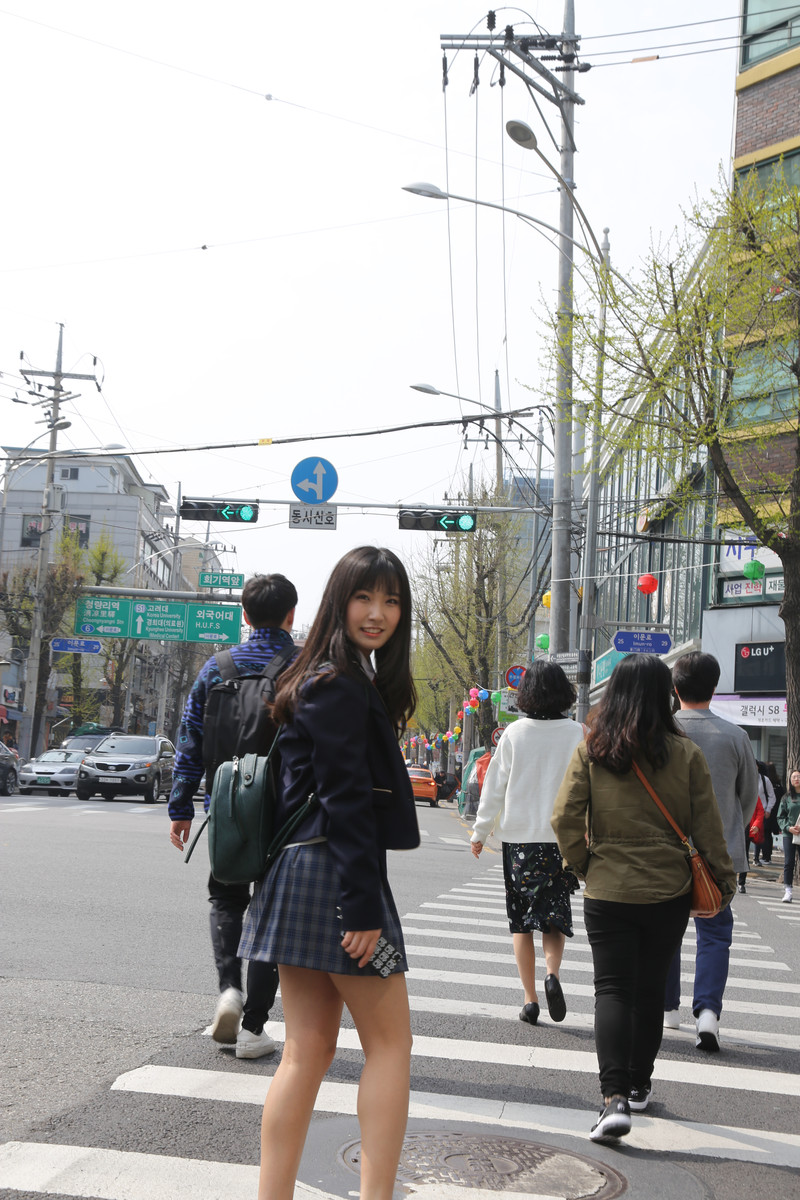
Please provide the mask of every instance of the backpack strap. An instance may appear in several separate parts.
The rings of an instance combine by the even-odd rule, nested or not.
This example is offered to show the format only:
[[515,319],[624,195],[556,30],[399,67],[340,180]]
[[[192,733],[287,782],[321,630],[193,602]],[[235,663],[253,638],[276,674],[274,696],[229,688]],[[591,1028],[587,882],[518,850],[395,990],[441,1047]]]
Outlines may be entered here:
[[274,681],[277,677],[289,663],[295,652],[296,648],[293,642],[274,655],[262,672],[262,676],[266,679]]
[[222,681],[225,682],[239,678],[239,673],[230,650],[224,649],[215,655],[216,663],[221,675]]

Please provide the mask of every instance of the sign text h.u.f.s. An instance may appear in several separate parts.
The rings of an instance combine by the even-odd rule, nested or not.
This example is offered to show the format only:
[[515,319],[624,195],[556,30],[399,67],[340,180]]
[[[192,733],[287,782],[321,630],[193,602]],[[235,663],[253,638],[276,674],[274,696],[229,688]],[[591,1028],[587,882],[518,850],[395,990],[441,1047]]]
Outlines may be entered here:
[[244,500],[188,499],[182,500],[180,507],[181,520],[223,523],[253,523],[258,520],[259,508],[258,503]]

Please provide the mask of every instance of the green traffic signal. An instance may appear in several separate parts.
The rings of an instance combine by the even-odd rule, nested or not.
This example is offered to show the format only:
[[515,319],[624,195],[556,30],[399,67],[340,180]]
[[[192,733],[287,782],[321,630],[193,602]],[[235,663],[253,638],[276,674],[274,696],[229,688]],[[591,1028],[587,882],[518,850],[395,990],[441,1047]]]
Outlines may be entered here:
[[404,509],[398,511],[398,523],[400,529],[429,531],[434,532],[438,530],[446,533],[471,532],[475,530],[477,525],[477,512],[466,510],[442,510]]
[[253,523],[257,521],[259,512],[258,504],[247,501],[226,501],[210,499],[183,499],[180,508],[180,515],[183,520],[212,522],[243,523]]

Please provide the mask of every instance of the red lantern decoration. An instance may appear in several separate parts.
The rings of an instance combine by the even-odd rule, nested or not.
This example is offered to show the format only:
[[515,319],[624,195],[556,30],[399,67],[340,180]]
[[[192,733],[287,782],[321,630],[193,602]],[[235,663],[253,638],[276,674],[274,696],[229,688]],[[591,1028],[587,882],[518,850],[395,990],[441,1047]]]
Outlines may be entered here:
[[651,595],[658,589],[658,580],[654,575],[647,573],[639,577],[637,584],[637,588],[643,595]]

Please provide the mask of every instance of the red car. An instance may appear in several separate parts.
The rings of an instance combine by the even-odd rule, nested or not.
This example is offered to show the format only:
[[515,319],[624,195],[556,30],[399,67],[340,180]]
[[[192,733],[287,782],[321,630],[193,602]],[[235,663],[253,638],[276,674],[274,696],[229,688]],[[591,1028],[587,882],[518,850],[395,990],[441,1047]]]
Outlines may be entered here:
[[431,771],[422,767],[413,766],[408,768],[415,800],[419,799],[427,801],[431,807],[438,807],[438,787]]

